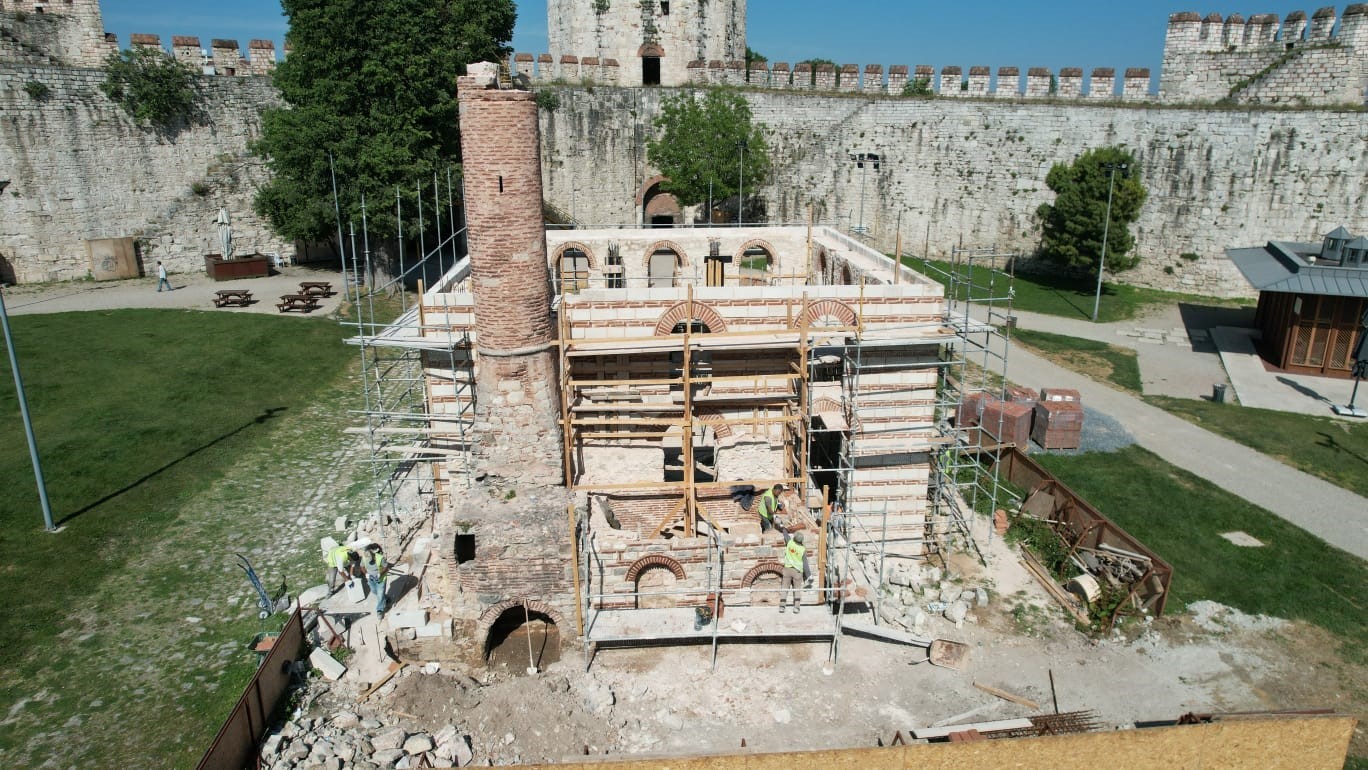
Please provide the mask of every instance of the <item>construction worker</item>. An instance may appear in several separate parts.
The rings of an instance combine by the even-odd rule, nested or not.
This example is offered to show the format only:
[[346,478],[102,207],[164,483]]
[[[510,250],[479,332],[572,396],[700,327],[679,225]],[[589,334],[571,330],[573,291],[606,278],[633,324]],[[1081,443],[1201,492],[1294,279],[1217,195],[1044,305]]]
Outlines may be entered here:
[[372,543],[366,546],[365,554],[362,560],[370,591],[376,598],[376,613],[378,618],[383,619],[387,608],[387,600],[384,579],[390,567],[379,544]]
[[784,484],[780,483],[774,485],[759,498],[758,510],[763,534],[776,526],[774,519],[775,515],[784,509],[783,503],[779,501],[777,495],[785,489]]
[[781,596],[779,610],[782,614],[785,609],[785,603],[791,595],[793,602],[793,610],[796,615],[800,610],[801,588],[804,579],[805,555],[804,537],[802,532],[796,532],[791,537],[786,535],[786,546],[783,565],[782,581],[781,586],[784,592]]
[[329,551],[326,560],[328,566],[327,575],[327,583],[330,593],[334,593],[341,588],[342,582],[349,582],[352,578],[361,575],[361,563],[359,554],[347,545],[339,545]]

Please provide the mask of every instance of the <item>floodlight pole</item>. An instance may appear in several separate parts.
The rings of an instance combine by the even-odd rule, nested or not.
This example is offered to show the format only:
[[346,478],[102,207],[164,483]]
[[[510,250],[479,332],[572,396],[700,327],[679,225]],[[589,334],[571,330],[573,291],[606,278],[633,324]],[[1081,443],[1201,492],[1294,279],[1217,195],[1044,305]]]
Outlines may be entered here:
[[1121,170],[1125,174],[1127,170],[1127,164],[1107,163],[1102,166],[1109,172],[1108,196],[1104,224],[1104,233],[1098,269],[1098,275],[1094,309],[1092,315],[1092,322],[1096,323],[1098,319],[1100,306],[1100,298],[1109,230],[1110,211],[1112,205],[1114,182],[1114,177],[1117,170]]
[[35,436],[27,403],[24,386],[13,341],[7,312],[4,300],[4,292],[0,288],[0,326],[3,326],[3,334],[8,353],[9,362],[15,382],[16,393],[24,426],[44,520],[44,527],[47,532],[56,532],[57,528],[54,523],[50,504],[47,493]]

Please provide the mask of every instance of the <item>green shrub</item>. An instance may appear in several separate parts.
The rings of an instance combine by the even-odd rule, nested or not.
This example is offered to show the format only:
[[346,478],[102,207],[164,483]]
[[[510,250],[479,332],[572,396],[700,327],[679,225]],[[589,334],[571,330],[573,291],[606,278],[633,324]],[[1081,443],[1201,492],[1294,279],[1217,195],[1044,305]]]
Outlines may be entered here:
[[918,97],[927,97],[934,96],[934,92],[931,86],[930,78],[924,77],[917,77],[905,84],[902,94],[903,96]]
[[560,105],[560,101],[558,96],[555,92],[546,90],[538,90],[533,98],[539,109],[551,112],[555,111]]
[[1180,258],[1184,260],[1191,261],[1196,261],[1200,259],[1200,257],[1198,254],[1191,252],[1187,252],[1180,254]]
[[193,182],[190,188],[192,193],[197,196],[202,197],[207,196],[211,189],[210,185],[202,181]]
[[198,79],[195,71],[157,50],[141,48],[110,55],[106,65],[106,77],[100,88],[108,97],[118,103],[136,122],[165,127],[188,121],[192,118],[199,99]]
[[46,84],[36,80],[31,80],[25,83],[24,88],[25,92],[31,97],[36,100],[42,101],[47,99],[51,93],[51,89]]

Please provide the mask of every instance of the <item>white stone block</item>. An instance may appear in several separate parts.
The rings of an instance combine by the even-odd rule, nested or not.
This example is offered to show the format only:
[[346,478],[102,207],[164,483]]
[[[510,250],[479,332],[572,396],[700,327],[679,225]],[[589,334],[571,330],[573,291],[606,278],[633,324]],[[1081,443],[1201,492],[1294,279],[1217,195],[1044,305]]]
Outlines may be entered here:
[[416,628],[416,634],[418,638],[449,638],[452,634],[452,621],[448,619],[442,621],[430,623],[426,625]]
[[352,603],[359,603],[364,601],[366,597],[366,584],[364,580],[358,578],[354,578],[346,583],[344,589],[345,595],[348,601]]
[[426,610],[404,610],[400,611],[392,611],[385,616],[391,629],[412,628],[418,628],[428,624],[428,614]]
[[311,664],[322,672],[323,676],[330,681],[338,681],[347,671],[346,666],[336,660],[325,650],[321,648],[315,648],[309,658]]

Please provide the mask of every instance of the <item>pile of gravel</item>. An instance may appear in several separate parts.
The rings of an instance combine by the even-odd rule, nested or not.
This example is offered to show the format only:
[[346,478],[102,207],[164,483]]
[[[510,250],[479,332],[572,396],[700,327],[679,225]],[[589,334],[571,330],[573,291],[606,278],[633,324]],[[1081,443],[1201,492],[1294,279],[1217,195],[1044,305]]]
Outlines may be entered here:
[[1113,452],[1135,444],[1135,439],[1116,419],[1084,405],[1084,421],[1080,448],[1076,450],[1043,450],[1032,443],[1032,453],[1072,455],[1081,453],[1100,452]]

